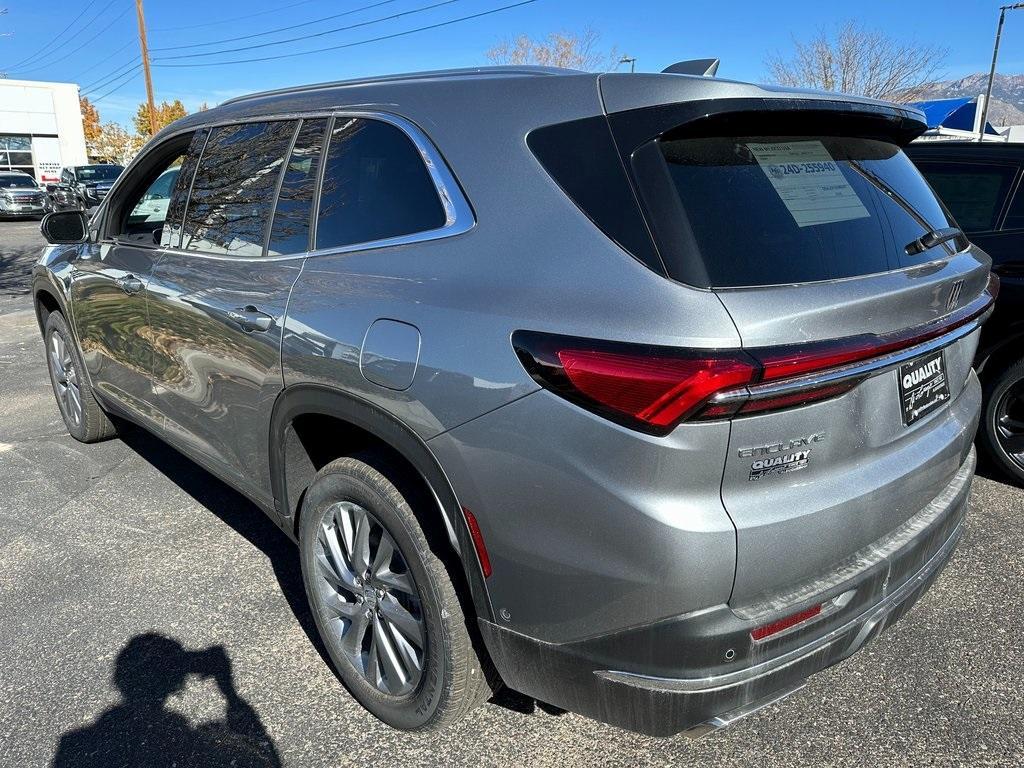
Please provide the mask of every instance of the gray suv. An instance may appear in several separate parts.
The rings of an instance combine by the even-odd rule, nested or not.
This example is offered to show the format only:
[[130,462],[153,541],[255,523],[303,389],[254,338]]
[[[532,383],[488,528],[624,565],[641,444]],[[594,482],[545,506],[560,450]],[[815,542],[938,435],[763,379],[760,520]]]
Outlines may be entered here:
[[[42,224],[50,246],[34,270],[34,294],[55,394],[70,433],[84,442],[110,437],[121,418],[150,430],[253,500],[296,542],[313,615],[334,666],[353,696],[383,721],[402,729],[436,728],[459,718],[503,684],[549,704],[647,734],[697,733],[728,724],[799,687],[809,675],[852,654],[909,609],[951,557],[967,510],[981,393],[971,362],[994,292],[989,257],[968,243],[900,148],[925,128],[920,112],[879,102],[673,74],[591,74],[561,70],[501,68],[416,74],[288,89],[236,99],[166,127],[120,177],[91,221],[78,212],[52,213]],[[168,170],[176,170],[167,204],[150,205]]]

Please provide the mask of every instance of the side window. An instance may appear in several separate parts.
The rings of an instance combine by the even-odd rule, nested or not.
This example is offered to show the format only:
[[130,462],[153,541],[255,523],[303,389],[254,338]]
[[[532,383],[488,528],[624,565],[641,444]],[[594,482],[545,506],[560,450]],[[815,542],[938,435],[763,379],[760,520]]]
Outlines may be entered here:
[[251,257],[261,255],[277,181],[296,127],[296,121],[276,121],[223,126],[212,130],[196,171],[184,220],[181,247],[187,250]]
[[193,135],[175,178],[172,187],[160,243],[162,247],[178,247],[181,239],[182,225],[192,180],[209,133],[208,129],[201,129]]
[[1018,186],[1003,224],[1001,230],[1024,229],[1024,184],[1018,184]]
[[316,248],[320,249],[368,242],[441,228],[446,223],[446,216],[435,186],[416,147],[400,128],[378,120],[340,117],[335,120],[329,143],[318,213]]
[[327,119],[312,119],[303,121],[287,164],[279,193],[268,246],[267,255],[285,255],[303,252],[309,249],[309,238],[312,209],[321,160],[322,147],[327,123]]
[[985,232],[993,230],[1013,179],[1016,173],[1016,167],[993,164],[971,163],[931,162],[922,161],[919,165],[920,170],[953,215],[960,227],[967,233]]

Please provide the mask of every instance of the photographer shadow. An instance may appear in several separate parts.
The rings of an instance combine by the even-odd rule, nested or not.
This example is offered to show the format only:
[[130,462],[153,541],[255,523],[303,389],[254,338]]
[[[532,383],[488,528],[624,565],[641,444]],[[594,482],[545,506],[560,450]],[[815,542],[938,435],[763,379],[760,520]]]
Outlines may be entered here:
[[[122,696],[122,701],[99,716],[94,723],[62,735],[52,766],[56,768],[88,768],[92,766],[174,766],[181,768],[196,766],[276,767],[282,765],[276,747],[252,706],[235,689],[230,659],[222,645],[199,651],[186,650],[177,640],[155,633],[134,636],[118,654],[112,679]],[[194,724],[181,714],[167,707],[169,697],[183,690],[192,675],[213,680],[226,701],[226,715],[223,719]]]

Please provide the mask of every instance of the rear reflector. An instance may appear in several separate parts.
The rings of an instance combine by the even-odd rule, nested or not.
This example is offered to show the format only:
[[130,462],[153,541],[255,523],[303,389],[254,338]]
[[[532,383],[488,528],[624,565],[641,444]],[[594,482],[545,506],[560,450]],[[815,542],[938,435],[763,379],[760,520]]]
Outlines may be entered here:
[[[969,323],[988,311],[994,299],[987,291],[969,304],[936,322],[886,335],[864,335],[796,345],[740,350],[694,350],[597,340],[517,330],[512,337],[513,346],[524,367],[539,384],[564,398],[617,423],[656,435],[668,434],[681,421],[715,419],[780,410],[840,396],[856,386],[861,379],[824,383],[800,378],[875,359],[933,340]],[[754,398],[747,386],[790,383],[790,392]]]
[[756,641],[760,641],[819,615],[822,610],[822,604],[817,605],[764,626],[756,628],[750,632],[751,638]]
[[476,519],[472,512],[463,506],[462,511],[464,515],[475,549],[477,553],[483,575],[486,578],[490,577],[492,570],[491,565],[483,537]]

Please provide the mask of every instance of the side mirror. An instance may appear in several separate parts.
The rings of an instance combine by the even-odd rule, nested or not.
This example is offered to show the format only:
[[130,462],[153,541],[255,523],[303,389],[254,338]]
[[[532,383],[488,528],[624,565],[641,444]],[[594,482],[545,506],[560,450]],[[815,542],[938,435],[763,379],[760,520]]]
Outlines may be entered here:
[[161,244],[163,232],[163,227],[155,229],[152,233],[152,237],[155,245],[159,246]]
[[52,194],[53,193],[57,190],[58,186],[55,184],[47,184],[46,183],[45,188],[47,192]]
[[75,244],[87,242],[88,237],[88,222],[84,213],[80,211],[49,212],[41,221],[40,230],[47,242],[51,244]]

